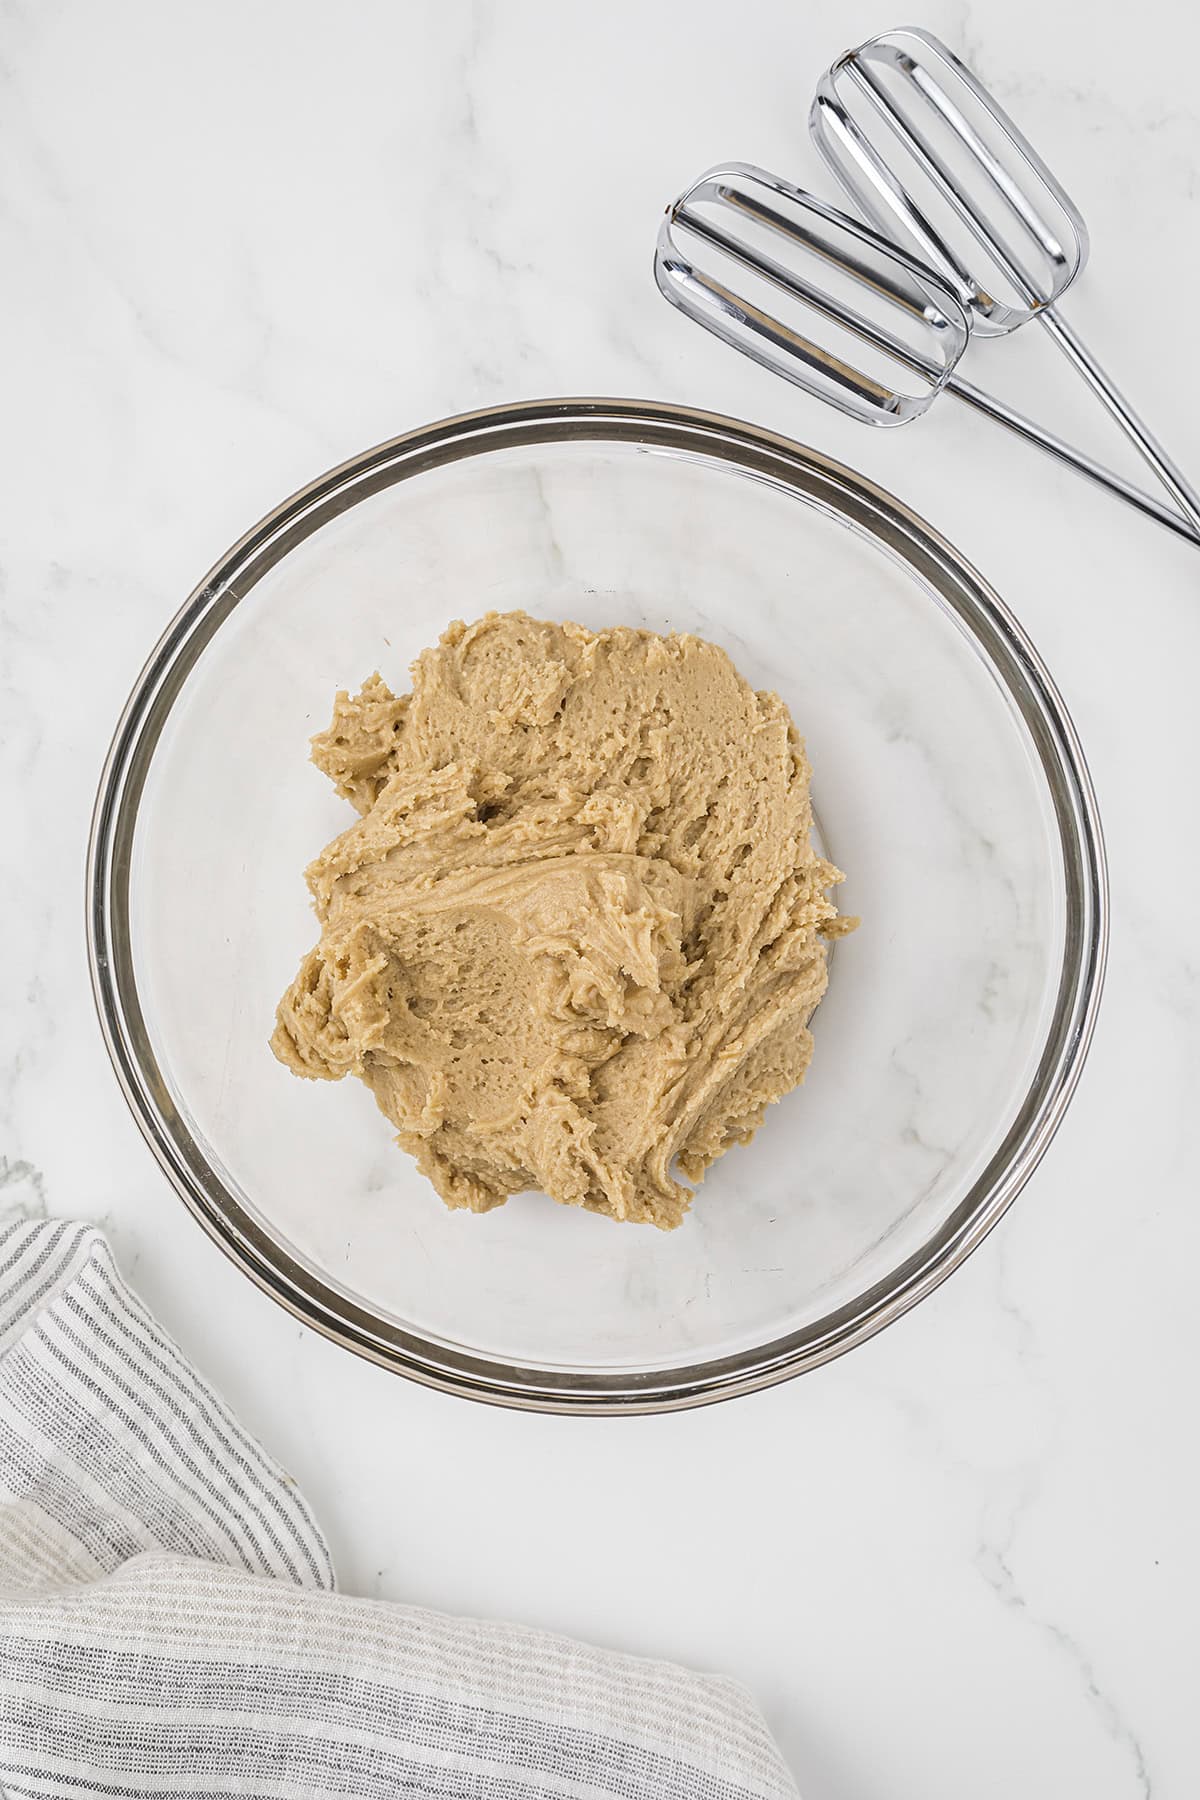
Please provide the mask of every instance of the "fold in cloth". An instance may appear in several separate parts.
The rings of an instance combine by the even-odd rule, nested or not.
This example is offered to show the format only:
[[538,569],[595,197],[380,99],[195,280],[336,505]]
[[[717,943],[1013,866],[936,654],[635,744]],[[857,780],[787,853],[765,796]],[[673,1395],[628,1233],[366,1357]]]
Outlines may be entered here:
[[103,1236],[86,1225],[39,1221],[0,1225],[0,1784],[7,1796],[140,1797],[424,1797],[434,1800],[607,1800],[795,1800],[796,1790],[752,1700],[734,1683],[513,1626],[485,1623],[336,1594],[329,1551],[315,1518],[289,1478],[245,1431],[120,1279]]

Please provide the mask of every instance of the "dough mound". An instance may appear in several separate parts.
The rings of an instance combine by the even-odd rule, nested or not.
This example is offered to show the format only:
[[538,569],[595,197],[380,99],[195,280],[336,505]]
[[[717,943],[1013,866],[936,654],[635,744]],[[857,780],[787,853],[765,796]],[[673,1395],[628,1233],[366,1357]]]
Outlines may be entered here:
[[827,939],[848,927],[826,892],[843,877],[811,848],[810,768],[786,708],[775,694],[753,692],[721,649],[692,636],[550,624],[517,612],[454,625],[413,664],[413,693],[396,698],[376,673],[354,698],[339,693],[330,729],[314,739],[313,760],[361,815],[306,871],[322,933],[279,1005],[272,1047],[280,1061],[307,1078],[361,1077],[447,1205],[482,1212],[529,1188],[612,1217],[675,1228],[693,1197],[672,1169],[697,1182],[713,1160],[754,1134],[768,1105],[801,1082],[813,1051],[808,1022],[827,985]]

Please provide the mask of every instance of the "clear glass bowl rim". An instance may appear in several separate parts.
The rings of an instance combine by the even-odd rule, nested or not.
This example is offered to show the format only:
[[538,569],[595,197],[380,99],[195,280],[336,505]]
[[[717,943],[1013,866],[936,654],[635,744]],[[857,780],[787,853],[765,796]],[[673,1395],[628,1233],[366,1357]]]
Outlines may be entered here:
[[[563,397],[507,404],[447,418],[387,441],[329,471],[275,508],[221,558],[168,625],[135,684],[116,729],[98,788],[87,855],[87,939],[92,987],[106,1047],[133,1117],[171,1183],[211,1237],[255,1283],[300,1319],[351,1350],[423,1384],[481,1401],[542,1412],[632,1414],[681,1409],[760,1389],[826,1363],[881,1330],[929,1294],[980,1244],[1031,1176],[1064,1116],[1087,1055],[1102,991],[1108,944],[1108,886],[1102,829],[1091,779],[1074,725],[1047,668],[1013,615],[979,573],[926,522],[877,485],[820,453],[750,423],[660,402]],[[722,462],[791,492],[869,537],[912,570],[965,627],[1020,713],[1031,735],[1054,809],[1065,877],[1064,954],[1054,1012],[1034,1077],[995,1153],[937,1232],[885,1279],[795,1333],[735,1355],[639,1373],[519,1366],[435,1341],[375,1317],[288,1256],[228,1190],[181,1119],[154,1057],[137,992],[130,929],[130,875],[139,801],[159,736],[195,662],[215,632],[262,575],[326,521],[393,483],[465,457],[558,442],[638,445]]]

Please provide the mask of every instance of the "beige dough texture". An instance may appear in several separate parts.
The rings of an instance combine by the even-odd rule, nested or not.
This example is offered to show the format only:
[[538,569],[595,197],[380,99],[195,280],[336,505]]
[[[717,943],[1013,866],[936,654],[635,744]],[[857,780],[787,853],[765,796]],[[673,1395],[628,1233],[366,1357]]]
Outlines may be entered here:
[[397,698],[376,673],[355,697],[338,694],[331,726],[314,740],[313,759],[361,816],[306,871],[321,934],[279,1005],[272,1046],[280,1061],[306,1078],[360,1077],[447,1205],[483,1213],[527,1189],[618,1219],[676,1227],[692,1199],[690,1187],[725,1150],[751,1139],[768,1106],[801,1082],[813,1051],[808,1022],[827,985],[827,940],[847,929],[827,891],[843,877],[811,847],[810,766],[785,706],[774,693],[752,691],[722,650],[693,636],[553,624],[516,612],[455,624],[413,664],[413,693]]

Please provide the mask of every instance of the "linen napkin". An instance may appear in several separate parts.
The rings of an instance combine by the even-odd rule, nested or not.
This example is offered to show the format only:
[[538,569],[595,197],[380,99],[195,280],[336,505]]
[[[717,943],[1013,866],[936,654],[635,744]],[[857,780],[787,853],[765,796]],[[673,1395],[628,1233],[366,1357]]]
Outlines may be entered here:
[[735,1683],[657,1662],[609,1653],[532,1630],[336,1594],[328,1547],[307,1505],[285,1473],[246,1432],[121,1280],[104,1237],[86,1224],[20,1220],[0,1227],[0,1785],[10,1800],[33,1796],[190,1796],[194,1799],[422,1796],[430,1800],[607,1800],[795,1800],[796,1790],[753,1702]]

